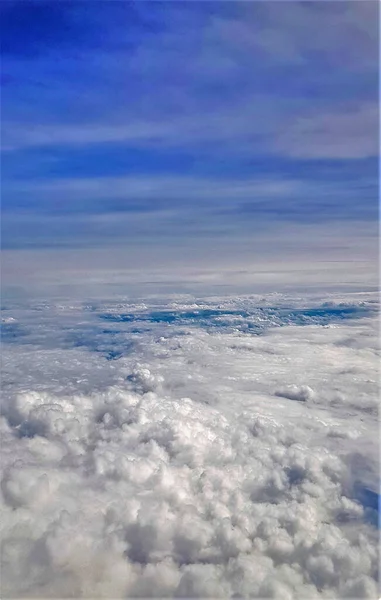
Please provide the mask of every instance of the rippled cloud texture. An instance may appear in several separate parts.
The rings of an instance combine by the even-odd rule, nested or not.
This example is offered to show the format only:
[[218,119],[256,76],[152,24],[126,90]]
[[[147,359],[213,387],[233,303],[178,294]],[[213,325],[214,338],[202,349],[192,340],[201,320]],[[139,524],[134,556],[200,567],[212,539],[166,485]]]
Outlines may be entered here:
[[369,294],[302,299],[275,294],[262,297],[206,298],[202,300],[185,296],[138,301],[47,304],[3,308],[3,383],[2,438],[3,462],[2,499],[2,591],[4,597],[164,597],[373,598],[377,597],[378,563],[378,465],[377,424],[379,348],[376,325],[377,301]]

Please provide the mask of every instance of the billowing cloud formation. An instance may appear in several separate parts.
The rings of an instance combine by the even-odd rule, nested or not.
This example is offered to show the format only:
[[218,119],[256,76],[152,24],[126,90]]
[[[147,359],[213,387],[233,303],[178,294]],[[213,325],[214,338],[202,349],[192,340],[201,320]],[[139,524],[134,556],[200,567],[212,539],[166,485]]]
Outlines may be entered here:
[[[376,598],[378,557],[375,518],[377,487],[376,414],[377,398],[378,341],[374,333],[373,302],[332,303],[306,308],[302,300],[290,302],[276,296],[255,301],[242,299],[200,301],[175,299],[168,304],[101,304],[84,307],[39,305],[31,312],[5,310],[5,325],[15,333],[6,340],[4,353],[5,397],[2,422],[3,458],[2,585],[3,597],[171,597]],[[111,338],[119,352],[113,357],[107,354]],[[47,334],[40,336],[41,323]]]

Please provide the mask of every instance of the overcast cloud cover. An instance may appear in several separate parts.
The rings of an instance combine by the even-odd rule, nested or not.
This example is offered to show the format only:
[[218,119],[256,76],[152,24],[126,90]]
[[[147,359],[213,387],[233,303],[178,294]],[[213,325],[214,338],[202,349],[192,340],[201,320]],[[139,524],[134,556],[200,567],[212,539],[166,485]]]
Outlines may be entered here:
[[378,2],[368,1],[147,2],[4,0],[0,4],[2,64],[2,364],[0,525],[2,598],[223,598],[334,599],[379,597],[379,446],[378,149]]

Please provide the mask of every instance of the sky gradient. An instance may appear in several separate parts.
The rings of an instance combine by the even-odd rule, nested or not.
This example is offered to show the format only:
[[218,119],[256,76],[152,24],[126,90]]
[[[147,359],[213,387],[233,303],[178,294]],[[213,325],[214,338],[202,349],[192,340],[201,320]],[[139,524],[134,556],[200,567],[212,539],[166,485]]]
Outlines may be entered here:
[[2,40],[2,208],[3,286],[20,293],[44,286],[72,289],[74,285],[114,286],[122,293],[126,283],[177,285],[182,283],[253,286],[262,283],[275,289],[292,281],[298,285],[377,285],[378,185],[378,40],[379,30],[377,1],[275,2],[9,2],[1,2]]

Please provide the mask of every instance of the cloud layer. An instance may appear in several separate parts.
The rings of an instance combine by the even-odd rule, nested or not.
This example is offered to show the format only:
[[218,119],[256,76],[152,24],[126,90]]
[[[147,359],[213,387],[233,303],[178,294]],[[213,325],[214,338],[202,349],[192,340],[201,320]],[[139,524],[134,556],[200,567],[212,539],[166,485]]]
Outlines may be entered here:
[[[4,366],[2,517],[2,589],[4,597],[171,597],[376,598],[378,569],[377,532],[377,382],[379,344],[374,331],[374,303],[370,296],[350,300],[330,297],[328,303],[276,296],[264,298],[212,299],[202,301],[184,297],[155,301],[88,304],[35,305],[33,310],[5,309],[5,326],[15,334],[5,339]],[[117,352],[111,357],[108,344]]]

